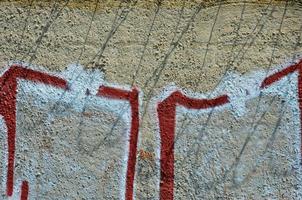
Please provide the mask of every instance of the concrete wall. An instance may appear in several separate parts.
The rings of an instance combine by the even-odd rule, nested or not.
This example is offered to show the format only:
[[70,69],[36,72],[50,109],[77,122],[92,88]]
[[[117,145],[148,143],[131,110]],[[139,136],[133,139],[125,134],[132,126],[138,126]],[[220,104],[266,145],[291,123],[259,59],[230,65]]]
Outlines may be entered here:
[[1,68],[0,113],[2,117],[0,125],[1,160],[0,165],[1,182],[0,199],[45,199],[49,200],[76,199],[185,199],[302,199],[301,137],[302,83],[302,25],[301,21],[302,5],[301,1],[153,1],[73,0],[65,1],[1,0],[0,5],[0,58]]

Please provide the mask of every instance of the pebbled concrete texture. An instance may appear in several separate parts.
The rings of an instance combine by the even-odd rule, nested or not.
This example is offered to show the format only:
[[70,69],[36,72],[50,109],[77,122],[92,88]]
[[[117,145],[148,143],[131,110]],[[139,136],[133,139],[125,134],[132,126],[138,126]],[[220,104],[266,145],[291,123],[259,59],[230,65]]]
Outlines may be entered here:
[[[127,145],[127,132],[129,128],[129,115],[118,121],[120,113],[116,104],[108,102],[94,107],[94,100],[87,100],[87,113],[83,112],[83,100],[86,87],[95,89],[103,83],[130,88],[135,85],[139,89],[141,97],[140,108],[141,119],[134,191],[136,199],[159,199],[159,134],[156,110],[157,101],[162,98],[164,91],[176,86],[197,97],[214,97],[227,91],[233,94],[233,107],[219,109],[212,114],[208,112],[192,113],[185,109],[178,109],[176,135],[181,134],[175,145],[175,182],[174,193],[175,199],[301,199],[300,134],[296,96],[286,97],[286,90],[267,92],[262,98],[257,91],[254,96],[236,101],[247,90],[250,94],[248,79],[259,81],[274,70],[283,68],[282,64],[301,57],[302,47],[301,35],[302,29],[301,17],[302,5],[300,1],[175,1],[98,1],[43,1],[5,1],[0,2],[0,61],[3,72],[9,63],[17,61],[33,64],[32,68],[62,76],[87,77],[73,82],[74,88],[83,88],[74,93],[75,97],[64,97],[57,112],[53,109],[54,96],[44,99],[34,87],[29,87],[30,83],[20,82],[21,87],[18,94],[17,125],[17,148],[16,179],[28,178],[30,185],[29,199],[123,199],[125,160]],[[3,124],[1,131],[1,158],[5,160],[5,129]],[[1,162],[2,196],[5,200],[5,162]],[[69,64],[79,64],[87,71],[83,71],[73,65],[68,69]],[[119,102],[120,110],[124,107],[126,116],[128,106]],[[233,85],[230,90],[222,90],[222,85]],[[103,137],[108,132],[114,133],[108,140]],[[242,112],[242,101],[245,106]]]

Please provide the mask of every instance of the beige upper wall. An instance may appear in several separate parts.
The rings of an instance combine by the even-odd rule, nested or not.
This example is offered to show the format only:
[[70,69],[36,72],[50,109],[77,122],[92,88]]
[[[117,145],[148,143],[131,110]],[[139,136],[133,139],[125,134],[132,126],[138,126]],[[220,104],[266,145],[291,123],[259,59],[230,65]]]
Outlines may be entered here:
[[[179,6],[180,1],[164,1],[159,7],[152,1],[140,1],[136,7],[133,3],[122,3],[121,8],[113,6],[120,1],[99,2],[98,8],[108,4],[114,7],[109,9],[98,9],[94,15],[93,9],[81,9],[93,4],[85,1],[71,1],[67,4],[61,3],[36,1],[31,5],[25,1],[3,1],[1,5],[1,31],[0,43],[1,53],[0,58],[2,67],[8,61],[24,61],[43,66],[52,70],[63,70],[67,65],[78,62],[85,67],[93,66],[102,69],[107,80],[121,84],[131,85],[135,76],[134,84],[140,87],[147,85],[143,90],[147,92],[149,83],[145,81],[149,79],[154,79],[153,73],[159,73],[158,69],[162,68],[156,85],[158,89],[170,83],[174,82],[181,87],[204,92],[212,89],[225,71],[236,71],[243,73],[261,68],[268,68],[274,65],[283,63],[293,56],[301,52],[301,4],[292,1],[287,3],[286,10],[284,1],[276,2],[269,4],[265,0],[258,3],[223,2],[220,7],[217,1],[214,6],[198,9],[199,3],[186,3],[194,6]],[[147,9],[141,7],[150,4],[154,5]],[[153,26],[151,32],[150,29],[153,21]]]
[[[145,8],[149,9],[155,6],[160,3],[162,7],[169,8],[177,8],[185,6],[186,7],[193,7],[198,4],[202,4],[207,7],[217,5],[221,1],[213,0],[188,0],[184,1],[180,0],[145,0],[141,1],[129,0],[69,0],[67,7],[75,9],[81,9],[94,11],[97,1],[99,4],[97,9],[115,8],[135,2],[135,5],[132,5],[132,7],[141,8]],[[51,0],[2,0],[2,2],[6,2],[15,3],[21,5],[27,5],[32,4],[44,6],[50,5],[55,1]],[[249,3],[262,4],[277,4],[286,1],[284,0],[250,0]],[[224,4],[237,3],[241,1],[236,0],[223,0],[222,3]],[[55,2],[62,3],[68,2],[64,0],[59,0]],[[300,2],[296,0],[291,2]]]

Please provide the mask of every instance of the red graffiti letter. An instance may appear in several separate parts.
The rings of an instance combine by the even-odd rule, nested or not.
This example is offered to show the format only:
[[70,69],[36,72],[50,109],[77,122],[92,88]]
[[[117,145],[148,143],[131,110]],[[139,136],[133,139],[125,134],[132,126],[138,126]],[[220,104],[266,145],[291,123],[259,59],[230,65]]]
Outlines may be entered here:
[[214,99],[197,99],[189,98],[178,91],[176,91],[163,101],[158,104],[157,111],[159,120],[160,134],[161,140],[160,163],[160,167],[161,171],[160,176],[160,200],[173,200],[174,180],[174,146],[175,130],[176,106],[180,105],[185,107],[189,109],[205,109],[214,107],[219,106],[225,104],[229,102],[228,97],[224,95]]
[[[8,158],[7,181],[6,186],[7,184],[6,192],[8,196],[12,196],[13,192],[14,172],[15,147],[16,133],[16,102],[18,79],[23,79],[46,84],[65,89],[67,89],[67,82],[63,79],[40,72],[25,68],[20,65],[12,65],[3,75],[0,79],[0,113],[3,117],[5,121],[7,127],[8,151]],[[21,199],[26,200],[28,193],[28,184],[26,181],[22,183],[22,192]]]
[[[284,69],[265,78],[261,85],[261,89],[267,88],[268,87],[274,83],[278,81],[282,78],[288,75],[297,71],[298,73],[298,84],[297,82],[298,90],[298,100],[300,115],[300,125],[301,129],[300,131],[301,145],[300,149],[301,157],[302,158],[302,60],[299,61],[299,62],[288,67]],[[302,160],[300,161],[302,165]]]
[[131,108],[131,126],[130,133],[129,150],[126,179],[126,184],[125,199],[128,200],[132,200],[133,198],[133,189],[135,170],[136,160],[137,144],[138,140],[139,124],[139,110],[138,93],[137,89],[134,88],[132,91],[128,91],[109,87],[101,86],[99,89],[97,96],[103,96],[114,99],[118,99],[125,100],[129,101]]

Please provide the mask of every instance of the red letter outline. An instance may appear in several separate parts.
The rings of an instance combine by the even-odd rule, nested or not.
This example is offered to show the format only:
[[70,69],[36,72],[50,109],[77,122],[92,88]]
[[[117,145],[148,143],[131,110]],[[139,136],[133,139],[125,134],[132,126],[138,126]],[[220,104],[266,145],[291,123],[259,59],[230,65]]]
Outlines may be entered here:
[[185,107],[189,109],[204,109],[211,108],[223,105],[229,102],[227,94],[213,99],[198,99],[190,98],[186,96],[179,91],[175,91],[167,98],[163,101],[158,104],[157,110],[159,122],[160,134],[161,141],[160,158],[160,200],[173,200],[174,192],[174,145],[176,118],[176,107],[180,105]]
[[108,98],[125,100],[129,101],[131,109],[131,124],[130,133],[129,150],[126,177],[126,184],[125,199],[128,200],[132,200],[133,198],[133,189],[135,172],[136,160],[137,147],[139,128],[139,104],[138,97],[139,99],[138,91],[135,87],[132,91],[128,91],[104,86],[100,86],[97,96],[103,96]]
[[[0,114],[3,115],[8,130],[7,134],[8,140],[8,153],[7,186],[7,196],[12,196],[13,193],[14,177],[15,142],[16,138],[16,111],[17,79],[23,79],[46,84],[53,85],[53,86],[67,90],[68,86],[67,81],[58,77],[49,75],[45,73],[26,68],[21,65],[15,64],[10,67],[3,75],[0,79],[1,88],[0,95],[1,100],[0,105]],[[131,106],[131,121],[129,153],[127,168],[126,183],[126,188],[125,195],[127,200],[133,200],[133,188],[135,171],[137,146],[139,126],[139,115],[138,90],[134,88],[132,91],[121,90],[109,87],[101,86],[96,96],[104,96],[110,98],[117,99],[128,100]],[[28,196],[29,186],[27,181],[23,181],[21,187],[21,200],[27,200]]]
[[[229,103],[228,96],[224,95],[214,99],[197,99],[189,98],[181,93],[180,91],[175,91],[168,97],[164,100],[158,104],[157,109],[159,123],[161,143],[160,156],[160,200],[173,200],[174,196],[174,146],[176,115],[176,106],[180,105],[185,107],[189,109],[205,109],[209,108],[223,105]],[[301,126],[300,135],[301,141],[300,152],[302,157],[302,60],[301,60],[295,64],[291,65],[284,69],[269,76],[265,78],[261,84],[260,89],[264,89],[268,87],[282,78],[288,75],[297,71],[298,73],[298,99],[300,115],[300,128]],[[302,165],[302,160],[301,158],[301,163]]]
[[[7,196],[12,196],[13,192],[14,176],[15,148],[16,132],[16,104],[17,90],[18,84],[17,79],[23,79],[46,84],[50,85],[64,89],[67,89],[67,83],[64,79],[44,73],[22,67],[21,65],[15,64],[10,67],[3,75],[0,79],[1,88],[0,93],[0,113],[3,117],[7,127],[8,158],[7,179],[6,186],[7,186],[6,190]],[[28,185],[27,181],[23,181],[21,188],[21,200],[27,200],[28,196]]]
[[[278,81],[284,77],[288,75],[297,71],[298,73],[298,100],[300,115],[300,139],[301,137],[300,149],[301,159],[302,157],[302,60],[300,60],[300,61],[284,69],[269,76],[264,79],[261,85],[261,89],[264,89],[268,87],[274,83]],[[302,166],[302,158],[300,162]]]

